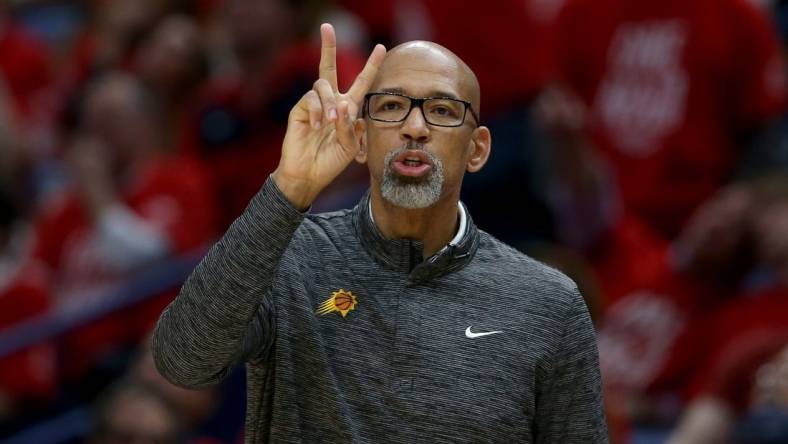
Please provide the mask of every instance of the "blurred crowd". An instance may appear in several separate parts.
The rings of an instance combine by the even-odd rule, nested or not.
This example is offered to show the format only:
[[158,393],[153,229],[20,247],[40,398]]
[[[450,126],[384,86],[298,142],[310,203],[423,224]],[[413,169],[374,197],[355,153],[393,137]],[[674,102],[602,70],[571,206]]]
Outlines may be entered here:
[[[353,82],[372,46],[423,38],[443,44],[464,59],[479,77],[482,93],[481,121],[493,134],[493,153],[485,169],[465,179],[463,199],[480,228],[569,274],[580,286],[596,324],[612,442],[788,443],[788,117],[786,95],[788,0],[499,0],[485,4],[472,0],[15,0],[0,3],[0,440],[43,429],[52,442],[234,443],[242,441],[243,373],[215,389],[195,393],[172,386],[158,375],[146,347],[152,326],[186,275],[173,270],[167,284],[142,285],[144,278],[183,257],[198,257],[234,220],[277,165],[289,110],[316,78],[320,51],[318,23],[330,22],[337,28],[340,89]],[[352,207],[369,185],[364,168],[353,165],[319,197],[312,211]],[[81,428],[50,426],[69,412],[85,412]]]

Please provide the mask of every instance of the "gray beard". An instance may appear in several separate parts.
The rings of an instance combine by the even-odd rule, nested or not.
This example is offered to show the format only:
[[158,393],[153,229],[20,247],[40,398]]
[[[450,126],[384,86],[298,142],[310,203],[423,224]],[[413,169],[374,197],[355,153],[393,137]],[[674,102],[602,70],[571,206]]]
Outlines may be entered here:
[[429,158],[433,167],[430,173],[425,178],[410,180],[397,175],[391,167],[392,160],[409,149],[415,149],[409,144],[391,152],[385,157],[383,177],[381,185],[381,195],[385,200],[394,205],[408,209],[419,209],[431,206],[437,202],[440,197],[444,180],[444,172],[442,162],[439,158],[428,152],[424,151]]

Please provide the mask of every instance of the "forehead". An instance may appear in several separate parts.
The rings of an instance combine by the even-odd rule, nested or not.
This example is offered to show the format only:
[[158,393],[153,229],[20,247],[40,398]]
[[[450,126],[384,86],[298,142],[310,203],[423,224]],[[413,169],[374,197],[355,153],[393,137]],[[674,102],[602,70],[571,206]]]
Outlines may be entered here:
[[415,45],[391,53],[387,56],[370,91],[393,90],[400,90],[405,94],[418,97],[436,95],[436,93],[444,93],[468,100],[468,86],[462,74],[460,67],[455,59],[433,47]]

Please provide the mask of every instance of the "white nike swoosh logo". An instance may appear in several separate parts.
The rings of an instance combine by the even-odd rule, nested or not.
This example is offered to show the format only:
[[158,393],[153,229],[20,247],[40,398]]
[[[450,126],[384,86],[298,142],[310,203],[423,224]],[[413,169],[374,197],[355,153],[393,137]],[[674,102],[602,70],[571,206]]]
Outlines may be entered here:
[[471,338],[476,338],[480,337],[494,334],[498,333],[502,333],[502,331],[493,331],[487,332],[473,333],[471,330],[471,326],[469,326],[465,331],[465,333],[466,337]]

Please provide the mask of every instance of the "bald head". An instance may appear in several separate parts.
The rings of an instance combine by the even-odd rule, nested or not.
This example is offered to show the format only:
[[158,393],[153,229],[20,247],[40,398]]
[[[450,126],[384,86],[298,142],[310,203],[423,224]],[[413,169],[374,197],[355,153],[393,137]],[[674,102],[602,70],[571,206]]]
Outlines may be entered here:
[[469,66],[450,50],[436,43],[425,41],[411,41],[399,45],[388,51],[372,89],[372,91],[387,87],[386,83],[393,76],[400,75],[404,72],[423,73],[438,82],[453,83],[452,87],[457,90],[458,98],[471,102],[473,108],[478,114],[480,110],[480,86],[476,76]]

